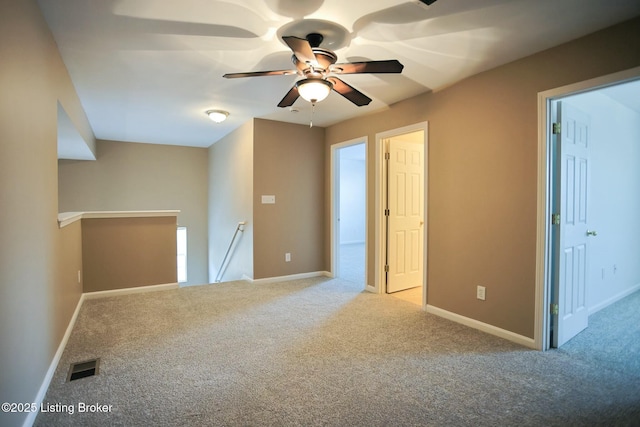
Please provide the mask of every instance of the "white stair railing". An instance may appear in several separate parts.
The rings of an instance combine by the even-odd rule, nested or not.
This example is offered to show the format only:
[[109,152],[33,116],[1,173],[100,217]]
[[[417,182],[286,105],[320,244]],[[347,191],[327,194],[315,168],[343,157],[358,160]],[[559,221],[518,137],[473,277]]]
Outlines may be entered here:
[[238,224],[232,238],[219,269],[214,282],[218,283],[220,282],[224,273],[225,268],[225,264],[230,253],[236,238],[239,232],[244,232],[244,227],[246,223],[245,221],[238,222]]

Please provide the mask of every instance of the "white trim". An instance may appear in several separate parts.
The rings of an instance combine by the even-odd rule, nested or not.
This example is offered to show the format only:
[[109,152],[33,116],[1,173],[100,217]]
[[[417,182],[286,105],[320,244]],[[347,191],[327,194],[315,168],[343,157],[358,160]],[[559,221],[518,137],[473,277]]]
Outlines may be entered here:
[[[54,356],[36,397],[33,401],[39,408],[43,401],[67,344],[72,331],[75,325],[80,310],[85,300],[97,299],[103,297],[116,296],[137,293],[150,292],[163,290],[174,289],[179,287],[177,283],[166,284],[145,286],[130,288],[86,293],[82,293],[62,339]],[[23,424],[24,427],[29,427],[33,425],[39,412],[39,411],[29,413]]]
[[58,214],[58,218],[59,228],[62,228],[72,223],[82,219],[107,218],[123,218],[146,217],[158,217],[177,216],[180,212],[180,210],[147,210],[145,211],[98,211],[76,212],[67,212]]
[[383,240],[386,232],[384,227],[383,214],[385,200],[382,193],[384,189],[383,182],[385,178],[384,167],[384,153],[385,149],[383,141],[389,138],[419,131],[424,131],[424,206],[423,267],[423,297],[422,306],[424,310],[427,304],[428,234],[428,178],[429,174],[428,161],[429,144],[428,129],[428,120],[376,134],[375,149],[375,212],[374,216],[375,226],[375,240],[374,273],[375,282],[372,290],[376,293],[384,293],[384,263],[385,251],[383,245]]
[[338,236],[339,230],[337,226],[338,220],[338,212],[336,212],[336,185],[335,178],[336,172],[335,168],[336,162],[336,154],[339,149],[346,147],[360,144],[364,144],[365,148],[365,242],[365,287],[368,287],[367,282],[368,282],[367,273],[368,255],[367,239],[369,219],[368,172],[369,168],[368,164],[369,150],[368,135],[331,145],[330,162],[330,248],[331,253],[330,258],[330,277],[336,277],[337,273],[338,255],[337,246],[339,242]]
[[[84,294],[81,295],[62,339],[52,360],[38,392],[33,402],[40,408],[45,397],[62,355],[65,349],[72,331],[75,324],[81,307],[84,301]],[[33,425],[39,412],[38,410],[33,412],[29,412],[22,426],[29,427]]]
[[498,327],[447,311],[431,305],[426,305],[426,312],[481,331],[510,341],[530,348],[535,348],[535,340]]
[[59,228],[62,228],[68,225],[81,219],[82,219],[82,212],[65,212],[67,213],[62,213],[58,214],[58,222]]
[[169,284],[164,284],[143,286],[119,289],[108,290],[102,291],[88,292],[83,294],[85,300],[97,299],[99,298],[117,296],[139,293],[143,293],[150,292],[174,289],[180,288],[178,283],[167,283]]
[[384,144],[381,136],[376,135],[375,141],[374,160],[374,238],[374,276],[373,285],[368,287],[370,291],[376,293],[383,293],[382,288],[384,284],[384,254],[383,243],[384,231],[383,216],[379,213],[383,211],[385,201],[383,197],[383,180],[385,179],[384,170]]
[[640,282],[630,288],[623,291],[605,300],[600,302],[594,306],[589,308],[588,311],[589,316],[609,306],[610,305],[615,303],[640,290]]
[[341,246],[352,245],[359,245],[366,244],[366,241],[360,240],[354,240],[352,241],[344,241],[340,243]]
[[549,219],[551,212],[551,206],[548,200],[550,180],[548,137],[549,139],[549,117],[548,106],[551,101],[562,97],[592,90],[637,79],[640,77],[640,66],[631,69],[548,90],[538,93],[538,160],[537,208],[536,263],[534,339],[536,349],[545,350],[550,349],[549,336],[549,306],[551,299],[551,294],[550,233]]
[[284,276],[273,277],[257,279],[253,279],[247,278],[246,280],[252,283],[258,284],[273,283],[283,281],[287,281],[303,279],[317,277],[333,277],[332,273],[327,271],[315,271],[317,272],[302,273]]
[[549,249],[550,239],[547,234],[551,232],[549,213],[551,208],[548,175],[550,168],[549,163],[550,159],[547,144],[548,123],[547,100],[542,94],[538,94],[538,161],[537,210],[536,259],[534,321],[535,328],[534,333],[535,348],[541,350],[548,350],[549,332],[548,318],[545,307],[549,307],[551,296],[546,294],[544,284],[548,282],[547,274],[551,274],[551,253]]

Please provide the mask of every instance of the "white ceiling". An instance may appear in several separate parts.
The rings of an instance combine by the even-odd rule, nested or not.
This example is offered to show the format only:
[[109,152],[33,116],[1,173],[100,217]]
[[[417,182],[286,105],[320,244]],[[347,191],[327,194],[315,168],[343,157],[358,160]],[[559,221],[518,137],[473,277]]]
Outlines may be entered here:
[[[327,126],[343,120],[387,108],[391,104],[423,92],[442,88],[464,78],[640,15],[640,1],[562,0],[438,0],[430,7],[414,0],[180,0],[40,0],[39,4],[52,31],[97,139],[207,147],[253,117],[308,124],[311,118],[311,105],[299,98],[294,105],[295,112],[276,106],[299,76],[276,76],[235,79],[221,78],[226,73],[292,68],[290,51],[279,37],[303,30],[327,32],[328,47],[338,55],[338,62],[397,59],[405,66],[402,74],[344,75],[343,79],[374,100],[366,107],[357,107],[334,92],[316,106],[312,122],[317,126]],[[221,124],[212,123],[203,113],[210,108],[230,111],[229,119]]]
[[600,89],[601,92],[623,105],[639,114],[640,114],[640,79],[627,83],[615,85]]

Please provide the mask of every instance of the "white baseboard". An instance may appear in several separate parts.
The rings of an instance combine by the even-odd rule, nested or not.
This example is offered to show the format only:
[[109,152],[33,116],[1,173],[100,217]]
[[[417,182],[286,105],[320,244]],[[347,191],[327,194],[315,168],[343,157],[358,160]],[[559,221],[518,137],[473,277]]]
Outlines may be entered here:
[[283,276],[266,278],[258,279],[251,279],[247,278],[247,280],[253,283],[261,284],[266,283],[272,283],[277,282],[303,279],[315,277],[332,277],[331,273],[326,271],[318,271],[316,272],[302,273],[298,274]]
[[340,246],[353,245],[361,245],[365,244],[365,241],[363,240],[353,240],[351,241],[342,241],[340,242]]
[[[112,290],[86,293],[82,294],[79,300],[62,339],[52,360],[37,395],[33,402],[40,408],[59,363],[78,316],[81,306],[85,300],[101,298],[103,297],[164,290],[178,288],[178,283],[172,283],[170,284],[164,284]],[[22,425],[25,427],[29,427],[33,425],[39,412],[30,412]]]
[[588,312],[590,316],[591,315],[622,299],[623,299],[632,294],[640,290],[640,282],[630,288],[619,293],[605,300],[600,302],[594,306],[589,308]]
[[[79,312],[84,300],[84,294],[82,294],[77,304],[63,337],[51,362],[44,379],[34,401],[38,408],[40,408],[49,387],[67,343],[77,319]],[[39,412],[39,411],[29,412],[23,424],[24,427],[29,427],[33,425]]]
[[521,345],[531,348],[536,349],[535,340],[498,327],[447,311],[431,305],[427,305],[426,310],[427,312],[447,319],[498,337],[503,338]]
[[117,296],[131,294],[147,292],[159,291],[164,290],[175,289],[179,288],[179,283],[168,283],[170,284],[165,284],[144,286],[129,288],[118,289],[102,291],[90,292],[83,294],[84,299],[93,299],[113,296]]

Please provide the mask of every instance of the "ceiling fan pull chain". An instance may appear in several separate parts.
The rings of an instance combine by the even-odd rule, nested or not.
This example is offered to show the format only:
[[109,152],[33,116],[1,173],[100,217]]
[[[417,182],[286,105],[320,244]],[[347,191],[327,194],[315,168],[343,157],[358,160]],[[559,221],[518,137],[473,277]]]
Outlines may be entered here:
[[314,102],[311,103],[312,107],[311,111],[310,128],[314,127],[313,126],[313,117],[315,109],[315,107],[316,103]]

